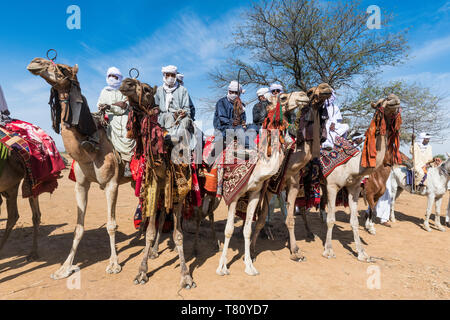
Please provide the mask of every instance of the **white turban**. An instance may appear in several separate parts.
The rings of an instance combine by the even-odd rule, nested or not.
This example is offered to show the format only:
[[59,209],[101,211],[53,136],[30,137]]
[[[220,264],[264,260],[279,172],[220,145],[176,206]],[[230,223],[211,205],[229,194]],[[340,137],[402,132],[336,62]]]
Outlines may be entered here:
[[[115,67],[111,67],[107,70],[106,81],[108,85],[107,89],[112,90],[118,90],[122,82],[123,77],[119,69]],[[110,78],[111,75],[114,75],[118,77],[118,79]]]
[[257,95],[258,97],[261,96],[265,95],[268,91],[269,93],[269,88],[265,87],[266,88],[261,88],[257,91]]
[[281,93],[285,92],[283,91],[283,87],[280,84],[274,83],[270,85],[270,91],[277,90],[277,89],[280,90]]
[[176,77],[179,82],[182,83],[184,82],[184,74],[178,73],[177,73]]
[[[240,84],[237,83],[239,82],[232,80],[234,81],[231,81],[228,87],[228,90],[231,91],[236,91],[236,92],[240,91],[241,93],[245,93],[245,91]],[[239,86],[239,90],[238,88]]]
[[422,144],[425,139],[430,139],[431,137],[432,136],[425,132],[421,132],[423,133],[420,133],[418,139],[417,138],[417,143],[418,143],[420,148],[423,150],[427,148],[427,146]]
[[0,112],[3,112],[8,110],[8,106],[1,87],[0,85]]
[[173,65],[169,65],[162,68],[162,70],[163,75],[164,73],[168,73],[177,74],[177,67]]

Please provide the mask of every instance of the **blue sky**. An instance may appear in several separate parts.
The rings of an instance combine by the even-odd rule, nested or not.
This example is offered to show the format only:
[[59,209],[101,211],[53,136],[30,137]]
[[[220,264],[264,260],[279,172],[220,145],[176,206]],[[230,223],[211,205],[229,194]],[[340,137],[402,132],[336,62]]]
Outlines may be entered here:
[[[13,116],[40,126],[55,138],[58,148],[63,148],[62,139],[51,130],[50,111],[48,105],[49,87],[42,79],[32,76],[25,68],[34,57],[44,57],[47,50],[52,47],[58,50],[58,63],[79,64],[79,78],[83,93],[94,111],[99,93],[105,85],[105,72],[110,65],[118,66],[125,75],[132,66],[138,68],[141,73],[140,79],[152,85],[160,85],[162,81],[160,70],[163,65],[175,64],[185,76],[185,83],[196,105],[204,105],[217,95],[211,88],[207,73],[223,63],[227,56],[226,43],[230,42],[232,29],[239,21],[239,15],[250,5],[250,1],[202,1],[198,0],[180,1],[121,1],[117,0],[101,1],[54,1],[38,2],[17,0],[8,4],[8,10],[0,10],[0,81]],[[434,93],[450,98],[450,1],[370,1],[363,1],[362,9],[374,4],[396,15],[390,29],[395,30],[409,28],[410,60],[402,66],[384,69],[381,77],[386,80],[404,79],[419,82],[434,89]],[[67,6],[77,4],[81,10],[81,30],[70,30],[66,28]],[[434,153],[450,152],[450,140],[433,142]],[[203,128],[211,128],[213,113],[200,112],[198,119],[203,120]],[[242,97],[248,101],[254,99],[254,93],[249,91]],[[251,105],[247,110],[247,118],[251,121]]]

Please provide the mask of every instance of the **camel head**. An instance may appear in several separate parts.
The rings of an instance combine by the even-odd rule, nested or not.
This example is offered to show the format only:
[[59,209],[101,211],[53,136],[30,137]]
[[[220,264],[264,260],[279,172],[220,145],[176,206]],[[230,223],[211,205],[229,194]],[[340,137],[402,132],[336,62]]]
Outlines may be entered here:
[[141,83],[139,80],[131,78],[127,78],[122,81],[122,83],[119,89],[122,94],[128,97],[129,101],[131,105],[138,105],[145,106],[149,106],[153,107],[155,104],[154,96],[158,87],[151,88],[147,83]]
[[379,100],[375,103],[371,104],[372,108],[377,109],[382,108],[384,109],[384,113],[386,120],[389,123],[396,116],[400,109],[400,99],[395,94],[391,94],[384,98]]
[[34,58],[31,62],[27,67],[27,70],[33,74],[41,77],[48,83],[57,90],[61,92],[68,92],[70,89],[72,79],[73,80],[77,80],[78,65],[71,67],[67,65],[63,64],[55,64],[52,60],[48,60],[43,58]]
[[333,92],[333,91],[330,85],[326,83],[321,83],[321,84],[315,87],[310,88],[307,93],[308,98],[309,97],[311,105],[316,106],[322,106],[326,100],[330,98]]
[[[294,110],[297,108],[302,108],[309,104],[309,99],[306,93],[302,91],[295,91],[290,93],[283,93],[279,95],[280,103],[283,109],[283,112],[286,112]],[[270,106],[267,108],[270,110],[276,107],[278,103],[278,98],[273,96],[268,99]]]

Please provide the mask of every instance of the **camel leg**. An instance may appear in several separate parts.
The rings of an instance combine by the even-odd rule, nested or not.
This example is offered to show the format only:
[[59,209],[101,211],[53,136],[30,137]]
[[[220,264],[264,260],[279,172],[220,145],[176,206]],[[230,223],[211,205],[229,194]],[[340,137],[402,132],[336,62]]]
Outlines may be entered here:
[[295,205],[295,201],[298,194],[299,190],[298,184],[291,184],[289,188],[287,200],[288,204],[286,221],[285,222],[289,232],[289,236],[290,252],[291,252],[290,259],[294,261],[300,261],[298,262],[306,261],[306,257],[302,255],[296,243],[295,232],[295,220],[294,215]]
[[155,221],[155,214],[149,218],[149,223],[146,232],[145,241],[147,242],[143,251],[143,257],[139,268],[138,273],[134,280],[134,284],[145,284],[149,280],[147,275],[149,254],[154,242],[156,234]]
[[450,200],[449,198],[447,210],[446,221],[447,227],[450,227]]
[[111,254],[109,263],[105,271],[110,274],[116,274],[121,272],[121,267],[118,262],[118,258],[116,250],[115,237],[115,233],[117,229],[116,216],[116,206],[118,191],[118,184],[112,181],[107,184],[106,189],[106,195],[108,216],[107,225],[106,224],[108,234],[110,238],[110,242]]
[[324,223],[326,223],[327,219],[327,215],[326,208],[328,196],[327,192],[327,188],[326,185],[321,185],[322,192],[322,196],[321,196],[319,212],[320,213],[321,221]]
[[306,238],[309,240],[314,240],[314,235],[311,230],[308,223],[307,218],[306,210],[302,210],[301,213],[302,218],[303,218],[306,231]]
[[358,254],[358,260],[368,262],[372,261],[370,257],[366,253],[362,245],[359,234],[359,222],[358,217],[357,204],[360,192],[360,188],[359,183],[351,187],[347,187],[349,204],[351,217],[350,216],[350,221],[353,232],[354,238],[355,243]]
[[223,275],[227,275],[231,272],[227,269],[227,252],[230,240],[233,234],[234,228],[234,218],[238,199],[235,199],[229,206],[228,212],[227,223],[225,229],[225,236],[224,245],[222,250],[222,254],[219,263],[219,265],[216,271],[217,274],[223,276]]
[[216,232],[214,226],[214,212],[218,205],[218,201],[215,197],[211,197],[210,205],[209,205],[207,213],[209,218],[211,230],[213,238],[213,243],[214,241],[215,248],[217,251],[220,250],[220,244],[217,238]]
[[159,255],[158,250],[159,252],[159,247],[160,239],[164,225],[166,216],[166,214],[165,210],[162,210],[160,213],[158,223],[158,229],[155,242],[151,250],[150,260],[151,259],[156,259]]
[[258,204],[259,200],[260,191],[254,191],[249,196],[249,201],[246,214],[246,218],[243,231],[245,246],[245,256],[244,254],[245,272],[249,275],[254,276],[260,274],[257,270],[253,265],[250,253],[250,239],[252,228],[252,223],[256,208]]
[[325,247],[324,251],[322,255],[327,258],[336,258],[335,254],[332,248],[332,233],[335,222],[335,210],[336,198],[338,190],[336,186],[327,185],[327,187],[328,213],[326,214],[327,230],[326,240]]
[[180,284],[181,288],[187,288],[185,289],[195,288],[196,285],[189,273],[189,271],[186,265],[184,254],[183,243],[183,236],[181,228],[181,214],[183,202],[179,201],[181,202],[175,206],[174,211],[174,226],[173,239],[177,249],[180,262],[181,274],[181,279]]
[[391,222],[395,223],[396,222],[395,213],[395,202],[397,198],[398,198],[402,191],[402,189],[398,188],[397,190],[393,190],[393,195],[392,199],[391,206],[390,218]]
[[27,260],[29,261],[33,261],[38,259],[38,237],[39,227],[41,220],[41,214],[39,206],[39,202],[38,197],[30,197],[29,200],[30,206],[32,210],[33,232],[33,240],[32,249],[31,253],[27,256]]
[[440,231],[444,232],[446,231],[444,227],[441,224],[440,219],[441,203],[442,205],[443,196],[439,196],[441,197],[437,197],[437,198],[435,201],[436,212],[435,215],[435,225]]
[[202,205],[202,207],[196,209],[196,229],[194,241],[193,250],[193,255],[197,257],[198,251],[198,241],[200,225],[205,215],[205,211],[207,213],[209,210],[210,203],[211,201],[210,197],[206,196],[203,200]]
[[[366,216],[365,227],[370,234],[374,235],[376,234],[376,230],[374,224],[374,218],[376,215],[376,206],[374,198],[372,194],[366,198],[366,199],[368,203],[368,214],[366,214]],[[350,198],[350,193],[349,196]]]
[[427,207],[426,214],[425,218],[424,225],[426,231],[431,232],[431,228],[429,226],[429,219],[431,214],[433,203],[434,205],[435,195],[432,193],[431,192],[428,196],[427,203]]
[[263,228],[266,222],[267,216],[268,216],[269,206],[269,201],[273,196],[273,194],[267,191],[266,194],[265,198],[263,199],[263,203],[260,216],[258,217],[253,234],[250,247],[250,251],[251,257],[254,261],[256,258],[256,242],[258,238],[260,232]]
[[90,182],[85,180],[83,181],[77,181],[75,185],[75,192],[77,204],[77,225],[74,232],[74,238],[72,246],[69,255],[63,264],[56,272],[51,275],[51,278],[56,280],[65,278],[70,276],[74,271],[78,270],[78,266],[73,266],[73,262],[76,251],[84,232],[84,224],[86,209],[88,198],[88,193],[90,186]]
[[19,218],[19,215],[17,205],[17,199],[19,183],[17,185],[6,191],[5,192],[7,195],[6,199],[7,211],[8,216],[6,228],[2,238],[0,242],[0,250],[2,249],[8,238],[11,232]]

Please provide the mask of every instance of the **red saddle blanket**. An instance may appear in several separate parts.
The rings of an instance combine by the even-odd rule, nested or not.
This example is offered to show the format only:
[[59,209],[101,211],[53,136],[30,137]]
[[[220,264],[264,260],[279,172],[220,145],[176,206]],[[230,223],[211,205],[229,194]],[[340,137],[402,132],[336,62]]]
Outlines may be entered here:
[[31,196],[35,197],[45,192],[53,192],[58,186],[57,180],[61,171],[66,167],[58,151],[52,138],[48,135],[40,128],[30,123],[19,120],[14,120],[0,129],[0,142],[6,146],[11,150],[18,152],[22,159],[25,167],[26,173],[25,181],[22,185],[22,196],[26,198]]
[[320,159],[322,173],[325,178],[332,173],[335,168],[345,163],[358,153],[359,151],[353,144],[344,138],[337,136],[335,140],[335,145],[331,151],[321,149],[320,154],[321,154]]

